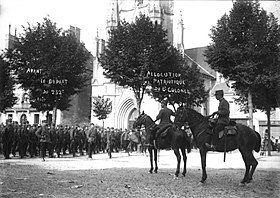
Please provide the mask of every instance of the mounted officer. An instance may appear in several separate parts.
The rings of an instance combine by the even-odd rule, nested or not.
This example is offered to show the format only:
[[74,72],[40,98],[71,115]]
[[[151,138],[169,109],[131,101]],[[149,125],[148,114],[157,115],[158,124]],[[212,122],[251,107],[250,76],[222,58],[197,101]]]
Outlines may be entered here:
[[223,128],[228,125],[230,121],[229,117],[230,111],[230,107],[228,102],[224,97],[223,98],[224,94],[223,90],[218,90],[215,92],[215,96],[218,101],[219,99],[219,102],[218,111],[214,112],[211,116],[219,115],[218,116],[216,121],[216,125],[214,127],[212,137],[212,144],[210,145],[209,143],[205,143],[206,147],[211,150],[216,150],[216,148],[219,136],[219,132],[225,129]]
[[155,144],[155,141],[160,134],[169,126],[171,126],[172,122],[171,120],[171,116],[175,116],[175,114],[172,110],[167,107],[168,102],[167,100],[163,100],[161,103],[161,109],[156,117],[156,118],[155,122],[159,120],[160,120],[160,122],[157,127],[157,130],[155,135],[154,142]]

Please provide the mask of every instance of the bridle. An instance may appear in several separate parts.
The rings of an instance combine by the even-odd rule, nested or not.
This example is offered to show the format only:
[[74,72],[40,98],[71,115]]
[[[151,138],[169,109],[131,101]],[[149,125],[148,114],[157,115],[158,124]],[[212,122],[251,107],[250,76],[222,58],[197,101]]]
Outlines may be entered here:
[[[187,117],[187,121],[189,128],[191,128],[196,125],[200,123],[201,121],[201,119],[195,119],[194,121],[190,122],[189,123],[189,118],[187,112],[186,107],[183,106],[182,108],[183,108],[181,115],[179,114],[180,117],[179,118],[180,124],[183,124],[181,120],[182,120],[184,113],[185,113]],[[201,131],[196,135],[195,134],[196,139],[203,133],[208,129],[206,127],[206,129]]]
[[140,118],[136,120],[136,125],[135,123],[136,126],[140,124],[138,123],[142,123],[145,122],[145,127],[148,129],[152,126],[156,124],[153,122],[147,126],[147,119],[148,115],[146,114],[142,114]]

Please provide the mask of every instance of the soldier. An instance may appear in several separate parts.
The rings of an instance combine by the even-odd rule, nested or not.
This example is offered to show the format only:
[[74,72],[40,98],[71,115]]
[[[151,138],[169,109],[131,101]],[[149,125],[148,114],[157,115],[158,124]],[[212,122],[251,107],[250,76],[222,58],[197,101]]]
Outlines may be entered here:
[[4,127],[3,138],[3,144],[4,158],[6,159],[10,159],[10,155],[12,147],[12,146],[14,139],[14,131],[13,127],[12,122],[11,120],[7,120],[7,123],[5,129]]
[[39,139],[40,143],[41,153],[42,160],[45,161],[46,151],[50,142],[50,132],[48,128],[47,122],[45,121],[44,120],[42,125],[38,130],[37,128],[36,134]]
[[1,123],[0,126],[0,153],[3,153],[3,137],[4,127],[5,127],[3,123]]
[[16,151],[17,153],[19,142],[19,135],[20,127],[18,123],[19,122],[15,122],[13,123],[14,131],[14,135],[12,149],[12,153],[15,158],[16,155]]
[[28,139],[28,131],[27,124],[26,122],[22,124],[19,129],[19,134],[18,132],[19,136],[18,143],[19,154],[22,159],[24,156],[28,156],[27,155],[26,151],[27,153]]
[[175,114],[172,110],[167,107],[168,102],[167,100],[163,100],[161,103],[161,107],[162,107],[157,116],[155,122],[158,120],[160,120],[158,127],[156,134],[154,138],[154,144],[155,146],[155,141],[160,134],[162,133],[164,128],[165,128],[172,123],[171,119],[171,116],[175,116]]
[[56,137],[56,141],[55,150],[57,154],[57,157],[60,158],[61,154],[61,152],[63,144],[64,133],[64,129],[62,125],[61,124],[58,128]]
[[79,150],[80,156],[83,156],[84,140],[84,134],[82,128],[79,126],[78,125],[75,136],[77,143],[77,149]]
[[223,98],[224,94],[223,90],[218,90],[215,92],[215,96],[218,101],[219,99],[219,102],[218,111],[214,112],[211,116],[219,115],[218,116],[218,118],[216,120],[216,124],[213,131],[212,138],[212,144],[206,143],[205,144],[208,149],[211,150],[215,151],[218,141],[219,132],[223,130],[225,126],[229,124],[230,120],[229,116],[230,112],[230,107],[228,102],[224,97]]
[[92,158],[92,153],[95,150],[97,134],[97,130],[94,124],[92,123],[90,124],[90,128],[87,132],[88,149],[88,156],[91,160]]
[[52,124],[50,130],[50,141],[52,142],[50,142],[48,150],[49,150],[49,157],[52,158],[54,157],[54,149],[56,142],[56,131],[55,124]]
[[35,133],[37,129],[37,125],[35,124],[32,125],[34,126],[29,126],[30,130],[29,128],[28,137],[28,151],[30,155],[31,159],[32,158],[37,155],[37,149],[38,139]]
[[76,127],[72,126],[71,128],[69,132],[70,132],[70,150],[74,158],[76,156],[78,141],[77,142],[78,138],[77,140],[78,135],[77,137],[78,129],[78,125],[74,126]]
[[66,150],[68,149],[70,154],[71,150],[70,152],[70,128],[67,126],[65,126],[63,132],[63,144],[62,148],[63,152],[63,155],[66,155]]

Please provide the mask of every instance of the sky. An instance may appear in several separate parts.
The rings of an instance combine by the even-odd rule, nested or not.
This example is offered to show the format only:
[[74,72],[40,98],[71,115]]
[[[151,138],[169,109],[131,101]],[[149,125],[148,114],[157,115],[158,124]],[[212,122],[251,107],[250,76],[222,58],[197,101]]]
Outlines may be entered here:
[[[22,26],[28,27],[28,23],[35,26],[37,22],[43,22],[43,17],[49,17],[52,21],[57,23],[57,27],[65,30],[69,29],[70,25],[81,28],[81,41],[84,42],[87,49],[92,51],[94,47],[93,45],[97,30],[98,29],[100,38],[105,38],[106,18],[108,14],[108,2],[113,0],[0,0],[0,51],[6,47],[6,41],[9,30],[9,23],[11,26],[11,33],[14,34],[16,28],[17,33],[21,33],[23,29]],[[181,10],[184,23],[184,45],[186,49],[189,48],[200,47],[208,45],[211,41],[209,37],[211,27],[216,25],[219,18],[226,13],[228,14],[232,7],[232,0],[210,0],[206,1],[196,0],[174,0],[174,24],[177,24],[176,18]],[[260,1],[263,8],[269,12],[272,12],[280,20],[280,1]]]

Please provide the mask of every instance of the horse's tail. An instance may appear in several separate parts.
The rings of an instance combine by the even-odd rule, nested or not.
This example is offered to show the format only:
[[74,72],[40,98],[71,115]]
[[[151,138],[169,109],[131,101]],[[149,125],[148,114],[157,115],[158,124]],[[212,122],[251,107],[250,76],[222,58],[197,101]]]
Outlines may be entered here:
[[258,139],[256,144],[255,145],[254,150],[257,152],[259,152],[261,147],[261,137],[259,133],[255,131],[256,134]]

